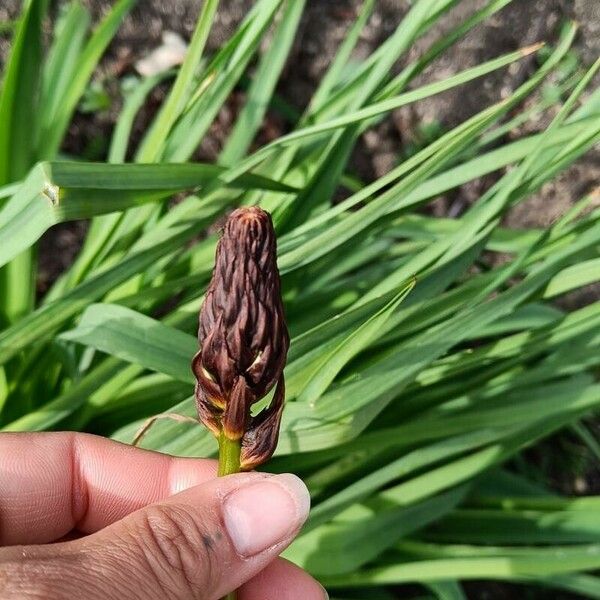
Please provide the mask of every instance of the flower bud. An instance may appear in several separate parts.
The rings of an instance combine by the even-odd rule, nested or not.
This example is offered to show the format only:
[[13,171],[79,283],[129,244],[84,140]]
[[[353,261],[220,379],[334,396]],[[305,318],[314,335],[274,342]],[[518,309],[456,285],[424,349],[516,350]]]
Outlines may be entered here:
[[[199,317],[199,351],[193,359],[192,368],[197,380],[196,391],[196,403],[200,419],[216,436],[223,435],[232,440],[241,440],[241,467],[249,470],[271,457],[277,443],[284,398],[284,381],[283,374],[289,343],[289,337],[284,316],[276,258],[276,239],[270,215],[257,206],[236,209],[229,217],[217,247],[214,271]],[[275,386],[275,392],[270,404],[255,416],[251,417],[251,406],[267,395]]]

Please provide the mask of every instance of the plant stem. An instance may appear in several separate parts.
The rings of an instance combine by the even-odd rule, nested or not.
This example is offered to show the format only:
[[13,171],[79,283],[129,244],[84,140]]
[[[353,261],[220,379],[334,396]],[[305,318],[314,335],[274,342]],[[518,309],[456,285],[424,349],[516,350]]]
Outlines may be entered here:
[[226,437],[221,433],[219,440],[219,453],[218,476],[224,476],[240,472],[240,464],[241,440],[232,440]]
[[[224,476],[240,472],[240,464],[241,440],[231,440],[221,433],[219,440],[219,453],[218,476]],[[221,600],[237,600],[237,593],[233,591]]]

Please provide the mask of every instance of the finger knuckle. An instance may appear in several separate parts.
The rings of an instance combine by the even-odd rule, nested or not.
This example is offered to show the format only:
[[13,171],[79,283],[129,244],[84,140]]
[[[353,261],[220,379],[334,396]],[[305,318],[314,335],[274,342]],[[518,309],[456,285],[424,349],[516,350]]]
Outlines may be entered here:
[[183,507],[158,505],[145,510],[142,522],[142,534],[139,540],[148,564],[159,585],[166,587],[168,591],[194,598],[206,598],[206,593],[215,586],[218,578],[218,568],[219,564],[208,534],[199,523],[198,518]]

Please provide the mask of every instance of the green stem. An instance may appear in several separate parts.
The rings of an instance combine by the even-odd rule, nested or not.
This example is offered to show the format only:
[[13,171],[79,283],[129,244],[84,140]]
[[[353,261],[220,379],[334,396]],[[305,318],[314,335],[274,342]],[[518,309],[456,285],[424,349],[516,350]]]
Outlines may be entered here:
[[219,453],[218,476],[223,476],[240,472],[240,464],[241,440],[231,440],[221,433],[219,440]]
[[[241,472],[240,471],[241,440],[231,440],[221,433],[219,437],[219,453],[218,476],[224,476]],[[221,600],[237,600],[237,593],[233,591]]]

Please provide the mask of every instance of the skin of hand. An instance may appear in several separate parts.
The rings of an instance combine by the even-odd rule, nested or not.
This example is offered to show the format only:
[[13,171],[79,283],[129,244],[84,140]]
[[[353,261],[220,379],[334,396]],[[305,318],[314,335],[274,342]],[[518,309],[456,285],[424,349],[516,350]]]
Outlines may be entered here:
[[173,457],[128,446],[92,434],[60,433],[0,434],[0,599],[5,600],[127,599],[136,600],[215,600],[238,588],[238,600],[324,600],[327,592],[312,577],[277,555],[291,543],[308,515],[310,500],[306,487],[296,476],[247,473],[216,478],[216,461]]

